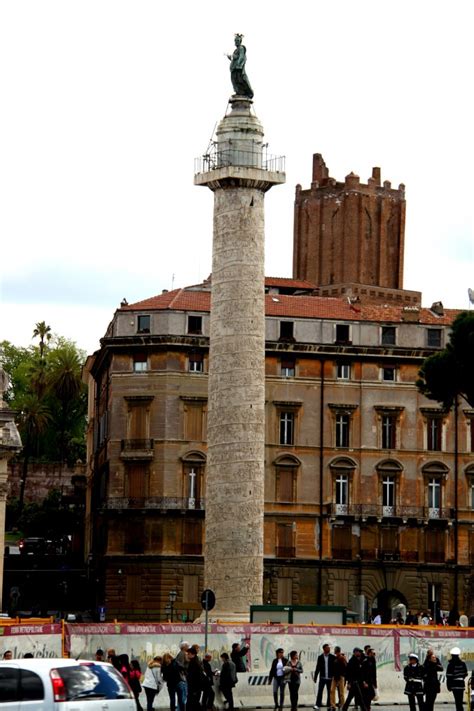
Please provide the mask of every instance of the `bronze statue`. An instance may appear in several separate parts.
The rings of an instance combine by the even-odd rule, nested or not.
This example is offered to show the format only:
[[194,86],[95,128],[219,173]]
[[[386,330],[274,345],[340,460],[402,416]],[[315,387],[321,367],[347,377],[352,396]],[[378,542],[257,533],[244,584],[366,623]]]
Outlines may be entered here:
[[239,34],[235,34],[234,43],[235,41],[235,49],[232,55],[226,55],[230,61],[231,80],[236,95],[248,97],[248,98],[252,99],[254,95],[249,81],[245,71],[246,57],[246,49],[242,42],[243,35]]

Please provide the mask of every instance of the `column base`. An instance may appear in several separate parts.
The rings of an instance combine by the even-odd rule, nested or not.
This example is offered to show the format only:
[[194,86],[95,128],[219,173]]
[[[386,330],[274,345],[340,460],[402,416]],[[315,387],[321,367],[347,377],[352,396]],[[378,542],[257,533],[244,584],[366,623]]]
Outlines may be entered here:
[[[218,623],[222,624],[227,623],[233,623],[246,624],[250,623],[250,612],[246,613],[241,613],[214,609],[208,613],[208,619],[209,623]],[[205,613],[204,609],[199,617],[194,620],[194,623],[199,624],[205,624]]]

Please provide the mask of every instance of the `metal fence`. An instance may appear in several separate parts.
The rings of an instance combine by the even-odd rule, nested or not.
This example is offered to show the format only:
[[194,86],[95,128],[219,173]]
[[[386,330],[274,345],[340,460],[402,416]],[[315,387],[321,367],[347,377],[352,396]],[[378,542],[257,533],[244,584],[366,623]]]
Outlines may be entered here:
[[195,159],[194,170],[195,174],[208,172],[229,166],[240,167],[255,168],[267,171],[276,172],[280,173],[285,171],[285,156],[275,156],[268,154],[265,150],[261,151],[256,150],[254,151],[242,150],[232,147],[224,149],[218,149],[216,146],[209,152]]

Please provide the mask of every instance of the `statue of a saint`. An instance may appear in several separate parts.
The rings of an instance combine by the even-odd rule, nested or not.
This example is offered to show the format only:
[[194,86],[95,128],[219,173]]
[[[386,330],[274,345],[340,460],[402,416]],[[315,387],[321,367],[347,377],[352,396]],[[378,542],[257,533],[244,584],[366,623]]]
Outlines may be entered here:
[[252,99],[254,95],[249,81],[245,71],[246,57],[246,49],[242,42],[243,35],[239,34],[235,34],[234,43],[235,41],[235,49],[232,55],[226,55],[230,61],[231,80],[236,95],[245,96]]

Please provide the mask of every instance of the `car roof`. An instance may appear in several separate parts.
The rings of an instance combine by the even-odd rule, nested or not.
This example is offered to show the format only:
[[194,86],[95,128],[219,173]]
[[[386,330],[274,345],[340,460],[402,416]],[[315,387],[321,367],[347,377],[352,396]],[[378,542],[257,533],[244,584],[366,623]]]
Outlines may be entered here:
[[110,667],[111,665],[107,663],[98,662],[94,660],[61,658],[23,658],[19,659],[5,660],[0,661],[0,666],[14,666],[20,668],[42,671],[49,670],[53,668],[79,665],[80,664],[84,664]]

